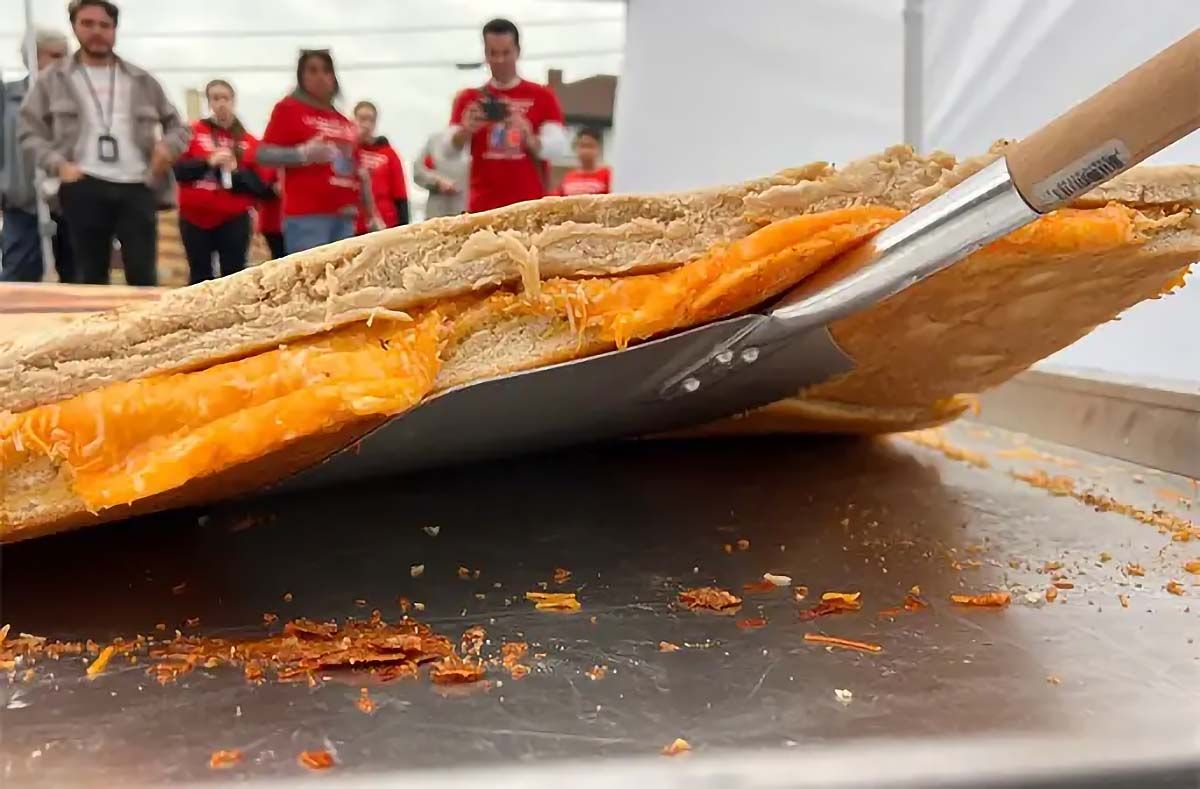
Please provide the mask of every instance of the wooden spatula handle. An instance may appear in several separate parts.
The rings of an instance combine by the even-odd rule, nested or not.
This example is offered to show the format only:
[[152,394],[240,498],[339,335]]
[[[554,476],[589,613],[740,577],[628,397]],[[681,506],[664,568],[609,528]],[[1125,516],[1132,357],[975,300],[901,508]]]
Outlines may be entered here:
[[1087,191],[1200,127],[1200,28],[1021,141],[1005,155],[1014,184],[1029,203],[1038,211],[1047,211]]

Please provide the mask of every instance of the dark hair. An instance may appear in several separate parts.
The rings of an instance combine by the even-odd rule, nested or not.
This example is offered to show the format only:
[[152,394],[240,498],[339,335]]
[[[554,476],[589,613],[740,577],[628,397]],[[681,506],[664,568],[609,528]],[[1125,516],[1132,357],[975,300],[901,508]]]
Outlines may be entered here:
[[98,7],[104,10],[112,20],[114,27],[118,26],[119,12],[118,6],[108,0],[71,0],[68,6],[69,21],[74,24],[77,14],[82,8],[89,7]]
[[218,78],[210,81],[205,85],[204,94],[207,100],[209,99],[211,90],[215,87],[224,87],[229,90],[232,95],[236,95],[236,92],[232,85],[226,80]]
[[482,29],[482,33],[485,37],[490,34],[497,35],[509,34],[513,37],[516,48],[520,50],[520,34],[516,25],[508,19],[502,18],[495,18],[486,23]]
[[598,144],[602,144],[602,137],[601,132],[594,128],[590,127],[585,127],[578,130],[576,134],[576,140],[585,137],[591,138],[593,140]]
[[340,94],[340,85],[336,75],[333,59],[328,49],[301,49],[297,64],[296,75],[297,88],[303,89],[303,73],[308,60],[317,59],[323,62],[333,74],[334,90],[334,96]]
[[353,114],[357,114],[358,110],[364,108],[369,108],[377,118],[379,113],[377,106],[372,101],[366,100],[361,100],[354,105],[352,112]]

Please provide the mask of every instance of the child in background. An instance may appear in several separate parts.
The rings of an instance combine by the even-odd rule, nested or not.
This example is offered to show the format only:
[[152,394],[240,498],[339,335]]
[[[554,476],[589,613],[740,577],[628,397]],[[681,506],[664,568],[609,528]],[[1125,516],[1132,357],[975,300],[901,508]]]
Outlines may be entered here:
[[611,190],[611,171],[608,166],[600,165],[601,147],[601,137],[598,131],[585,127],[578,132],[574,141],[573,149],[579,161],[580,167],[565,174],[554,194],[568,196],[586,194],[608,194]]

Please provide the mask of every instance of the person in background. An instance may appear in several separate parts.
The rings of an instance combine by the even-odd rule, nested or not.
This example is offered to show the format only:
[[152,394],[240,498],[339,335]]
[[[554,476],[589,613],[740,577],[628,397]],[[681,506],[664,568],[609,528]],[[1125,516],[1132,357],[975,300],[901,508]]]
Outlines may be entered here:
[[205,94],[212,116],[193,122],[191,143],[173,167],[179,186],[179,228],[189,267],[189,285],[214,278],[213,257],[219,258],[220,276],[227,276],[245,268],[251,233],[250,210],[257,200],[274,194],[255,167],[255,155],[258,142],[243,126],[235,113],[235,91],[229,82],[217,78],[206,85]]
[[547,161],[568,153],[561,107],[555,94],[544,86],[522,79],[517,72],[517,62],[520,52],[519,30],[510,20],[493,18],[482,29],[485,55],[492,77],[484,87],[464,90],[456,96],[452,109],[448,145],[458,152],[469,146],[470,160],[468,211],[476,212],[543,197],[546,193]]
[[375,134],[378,117],[377,105],[369,101],[360,101],[355,105],[353,113],[359,132],[359,162],[369,181],[374,205],[377,213],[370,219],[360,212],[356,230],[358,234],[376,230],[408,224],[410,220],[406,178],[401,160],[387,138]]
[[601,134],[594,129],[584,128],[577,133],[573,147],[580,166],[566,173],[555,192],[556,195],[568,196],[586,194],[608,194],[611,190],[611,171],[609,167],[600,165],[601,147]]
[[375,215],[369,188],[364,188],[358,164],[358,130],[356,125],[335,108],[333,102],[340,92],[332,57],[328,50],[302,50],[296,69],[297,88],[275,105],[259,148],[258,161],[265,166],[285,169],[282,191],[282,225],[286,251],[290,254],[353,236],[361,201],[369,217]]
[[415,183],[429,191],[425,209],[425,218],[459,215],[465,211],[467,182],[470,161],[465,150],[456,150],[444,144],[445,132],[438,132],[429,137],[415,162],[413,175]]
[[58,195],[82,283],[109,284],[113,235],[120,241],[126,282],[133,285],[156,285],[157,207],[175,202],[171,163],[188,146],[189,130],[153,75],[114,54],[119,11],[109,0],[72,0],[67,11],[80,48],[76,55],[50,66],[34,84],[21,107],[20,142],[39,167],[61,181]]
[[[35,168],[32,158],[19,147],[17,130],[20,106],[28,91],[30,78],[0,84],[0,209],[5,217],[0,228],[0,281],[40,282],[44,275],[44,264],[39,229]],[[55,31],[37,30],[34,34],[36,50],[36,68],[39,73],[68,56],[68,42],[64,35]],[[71,282],[74,278],[73,263],[65,225],[59,215],[51,215],[58,227],[52,241],[55,263],[60,282]],[[24,47],[21,54],[27,68],[31,68]]]
[[270,195],[260,200],[256,208],[258,232],[262,235],[270,251],[271,259],[277,259],[286,256],[286,249],[282,229],[282,206],[281,199],[283,171],[259,166],[259,170],[262,174],[264,181],[270,190]]

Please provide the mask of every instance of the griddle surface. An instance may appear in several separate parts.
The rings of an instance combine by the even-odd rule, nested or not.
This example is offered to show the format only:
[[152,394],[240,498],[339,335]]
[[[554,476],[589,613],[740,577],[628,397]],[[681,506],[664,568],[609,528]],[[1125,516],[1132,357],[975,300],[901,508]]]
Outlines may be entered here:
[[[355,708],[361,677],[317,685],[248,684],[237,669],[197,670],[164,687],[122,659],[93,681],[83,679],[84,658],[40,661],[34,680],[0,679],[0,775],[13,782],[64,785],[75,780],[127,782],[305,776],[295,759],[300,750],[327,747],[336,752],[338,775],[368,775],[402,769],[516,765],[536,760],[649,755],[681,736],[700,754],[727,749],[792,747],[888,738],[1101,737],[1133,730],[1194,739],[1200,684],[1200,588],[1181,564],[1200,555],[1198,542],[1173,543],[1152,526],[1014,481],[1007,470],[1039,468],[1066,475],[1147,509],[1156,501],[1194,519],[1166,490],[1192,491],[1187,481],[1096,456],[1028,441],[1053,459],[998,455],[1026,442],[1014,433],[960,423],[945,435],[987,456],[993,467],[979,468],[903,440],[780,439],[637,443],[454,469],[334,489],[156,516],[4,548],[1,619],[19,630],[69,641],[155,634],[155,623],[211,636],[262,634],[265,611],[286,619],[366,617],[373,607],[396,619],[400,595],[426,604],[418,618],[455,640],[471,624],[487,627],[489,656],[506,640],[529,641],[534,671],[520,682],[493,668],[490,688],[442,695],[425,678],[371,686],[379,710],[369,717]],[[673,601],[681,588],[715,584],[737,592],[767,571],[786,574],[812,591],[801,604],[787,590],[749,595],[734,617],[679,610]],[[523,598],[558,567],[569,569],[584,610],[574,615],[535,612]],[[862,591],[864,610],[800,623],[796,614],[827,590]],[[1014,603],[1004,611],[952,607],[948,594],[1010,589]],[[885,647],[879,655],[829,650],[803,641],[809,631],[875,642]],[[1052,604],[1027,602],[1025,592],[1045,590],[1051,560],[1075,583]],[[915,584],[932,608],[890,619],[876,613],[899,604]],[[209,753],[238,747],[246,760],[232,772],[209,771]],[[740,630],[736,623],[751,616],[769,620],[762,630]],[[1128,578],[1120,569],[1132,561],[1146,567],[1146,577]],[[1184,581],[1188,597],[1167,595],[1168,578]],[[481,570],[479,579],[460,580],[458,567]],[[596,664],[609,668],[600,681],[584,674]],[[850,704],[838,703],[834,689],[852,691]],[[423,577],[409,577],[412,564],[425,564]],[[685,648],[661,654],[660,640]],[[741,538],[751,547],[726,553]]]

